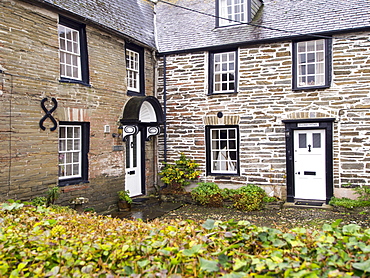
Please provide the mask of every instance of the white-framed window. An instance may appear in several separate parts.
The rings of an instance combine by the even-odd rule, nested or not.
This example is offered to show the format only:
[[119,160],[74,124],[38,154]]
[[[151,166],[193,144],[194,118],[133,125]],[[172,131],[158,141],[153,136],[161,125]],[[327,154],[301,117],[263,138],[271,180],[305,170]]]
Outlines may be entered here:
[[293,89],[303,89],[329,87],[330,85],[330,56],[331,58],[330,40],[326,39],[321,39],[317,40],[294,42],[293,46]]
[[81,125],[60,125],[59,128],[59,179],[67,179],[81,177],[82,161],[82,129]]
[[85,25],[84,25],[59,15],[58,33],[59,47],[60,71],[60,81],[64,82],[79,83],[87,85],[89,82],[87,47]]
[[237,51],[228,51],[230,52],[211,53],[210,59],[211,61],[211,71],[210,75],[212,76],[210,87],[210,94],[229,93],[236,93],[237,75]]
[[67,78],[81,80],[81,71],[80,42],[79,31],[59,24],[58,28],[59,42],[60,67],[60,74],[62,78]]
[[218,14],[220,18],[219,17],[218,25],[221,26],[225,26],[237,24],[243,22],[248,22],[249,20],[249,1],[247,0],[218,0],[218,7],[219,11]]
[[239,174],[239,142],[238,144],[239,136],[239,131],[237,126],[227,126],[223,127],[219,126],[206,126],[207,150],[207,174]]
[[130,90],[134,92],[140,92],[140,65],[139,60],[140,56],[139,53],[130,49],[126,49],[126,62],[127,78],[127,82],[128,90]]

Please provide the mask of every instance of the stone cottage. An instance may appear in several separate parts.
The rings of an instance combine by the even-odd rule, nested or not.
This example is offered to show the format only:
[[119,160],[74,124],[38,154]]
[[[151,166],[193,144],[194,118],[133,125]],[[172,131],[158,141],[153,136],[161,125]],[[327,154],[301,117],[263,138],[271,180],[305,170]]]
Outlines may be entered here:
[[0,4],[0,95],[0,154],[0,201],[11,199],[29,200],[44,193],[49,187],[59,186],[63,193],[57,203],[66,204],[75,197],[85,197],[98,212],[115,208],[118,190],[129,190],[131,196],[145,195],[161,186],[157,175],[161,161],[175,161],[181,152],[201,164],[201,181],[211,181],[225,187],[238,187],[250,183],[258,185],[290,202],[301,200],[328,202],[332,196],[345,196],[351,191],[346,187],[368,185],[370,177],[370,93],[370,16],[370,2],[366,0],[120,0],[109,1],[89,0],[3,0]]
[[5,0],[0,3],[0,107],[1,111],[0,132],[1,141],[0,180],[0,201],[11,199],[30,200],[37,196],[43,196],[49,187],[60,186],[63,193],[57,203],[66,204],[76,197],[83,197],[89,200],[87,207],[93,207],[98,211],[104,211],[115,207],[118,199],[117,190],[129,190],[131,196],[142,195],[155,189],[157,168],[156,136],[164,119],[161,106],[156,96],[156,48],[154,24],[154,5],[151,1],[133,0],[100,1],[94,0],[70,1],[62,0]]
[[289,202],[301,200],[328,202],[332,196],[347,196],[351,191],[347,187],[370,185],[370,31],[370,2],[365,0],[207,0],[201,1],[179,0],[175,1],[159,1],[156,8],[159,53],[161,57],[160,94],[165,99],[166,123],[163,152],[168,160],[175,160],[181,151],[201,163],[203,172],[202,181],[217,182],[220,186],[237,187],[247,184],[256,184],[264,187],[268,193],[278,195]]

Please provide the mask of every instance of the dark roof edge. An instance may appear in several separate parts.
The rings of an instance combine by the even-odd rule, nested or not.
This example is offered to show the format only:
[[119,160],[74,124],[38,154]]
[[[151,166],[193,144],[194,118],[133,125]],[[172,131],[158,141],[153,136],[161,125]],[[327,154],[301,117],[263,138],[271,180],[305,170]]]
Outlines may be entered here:
[[159,50],[158,56],[162,56],[175,54],[190,53],[206,51],[211,51],[224,50],[230,48],[236,48],[242,46],[254,45],[259,44],[277,42],[285,41],[290,40],[294,41],[295,40],[310,39],[330,37],[337,34],[365,31],[370,30],[370,26],[366,26],[364,27],[351,28],[336,30],[328,31],[324,32],[303,34],[292,36],[287,36],[279,37],[249,41],[227,44],[197,48],[194,48],[179,50],[160,52]]
[[38,3],[41,7],[45,6],[50,7],[56,10],[64,13],[63,15],[69,17],[73,16],[78,18],[82,21],[91,23],[95,25],[99,28],[104,30],[115,35],[121,36],[122,37],[129,42],[132,43],[136,44],[143,47],[146,47],[152,50],[157,50],[157,48],[144,43],[126,34],[95,21],[87,18],[81,15],[74,13],[49,2],[47,2],[43,0],[21,0],[21,1],[32,4]]

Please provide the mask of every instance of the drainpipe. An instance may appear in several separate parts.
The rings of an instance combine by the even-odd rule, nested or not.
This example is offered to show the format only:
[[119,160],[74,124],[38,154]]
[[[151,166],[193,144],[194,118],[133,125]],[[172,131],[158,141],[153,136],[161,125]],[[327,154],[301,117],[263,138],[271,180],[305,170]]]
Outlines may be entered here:
[[167,103],[167,97],[166,78],[166,55],[164,55],[163,58],[163,81],[163,96],[164,114],[164,161],[167,162],[167,125],[166,121]]

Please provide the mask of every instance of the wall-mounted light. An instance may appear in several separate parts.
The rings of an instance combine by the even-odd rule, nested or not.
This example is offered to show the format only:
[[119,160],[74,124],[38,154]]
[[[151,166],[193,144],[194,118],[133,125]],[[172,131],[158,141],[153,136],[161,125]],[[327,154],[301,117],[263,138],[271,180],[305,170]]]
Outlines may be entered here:
[[113,133],[112,136],[113,138],[117,138],[122,137],[123,130],[123,126],[122,125],[118,125],[120,126],[117,128],[117,133]]

